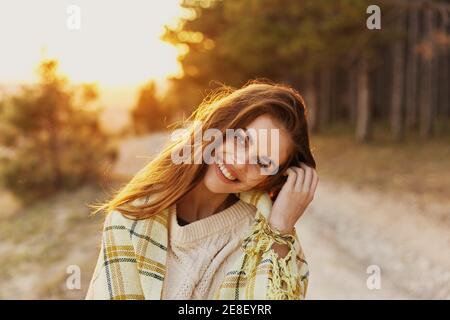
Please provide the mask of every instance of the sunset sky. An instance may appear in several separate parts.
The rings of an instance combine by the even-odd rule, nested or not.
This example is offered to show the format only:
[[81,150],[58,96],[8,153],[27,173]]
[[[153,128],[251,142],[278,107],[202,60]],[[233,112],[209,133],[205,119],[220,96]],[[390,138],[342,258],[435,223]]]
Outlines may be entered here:
[[[124,103],[131,99],[138,87],[152,78],[162,80],[169,75],[180,74],[176,48],[160,40],[164,24],[174,24],[183,13],[179,5],[180,0],[151,1],[147,0],[118,1],[102,0],[43,0],[37,1],[15,0],[0,0],[0,84],[6,86],[35,80],[35,68],[43,58],[55,58],[59,60],[60,72],[66,74],[72,82],[96,82],[106,95],[102,97],[107,100],[112,98],[117,104],[122,99]],[[71,30],[67,25],[70,14],[66,11],[70,5],[76,5],[80,9],[80,30]],[[108,96],[108,90],[112,92],[113,96]]]

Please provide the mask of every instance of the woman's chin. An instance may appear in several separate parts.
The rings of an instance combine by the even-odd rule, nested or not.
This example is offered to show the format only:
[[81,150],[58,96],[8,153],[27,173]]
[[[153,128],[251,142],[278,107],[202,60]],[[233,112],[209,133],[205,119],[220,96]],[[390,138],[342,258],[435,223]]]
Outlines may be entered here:
[[234,193],[235,191],[230,188],[230,186],[223,183],[219,181],[211,181],[211,183],[204,182],[208,190],[213,193]]

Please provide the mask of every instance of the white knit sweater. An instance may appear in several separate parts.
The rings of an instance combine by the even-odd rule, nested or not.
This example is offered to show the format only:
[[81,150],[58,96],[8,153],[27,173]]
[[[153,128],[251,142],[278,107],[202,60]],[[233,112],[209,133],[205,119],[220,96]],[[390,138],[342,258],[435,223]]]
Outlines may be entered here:
[[167,260],[167,269],[162,292],[162,299],[212,299],[215,291],[220,285],[228,269],[241,253],[240,245],[249,232],[254,219],[256,208],[245,202],[240,200],[222,211],[184,226],[179,225],[176,214],[176,206],[172,206],[169,215],[169,242]]

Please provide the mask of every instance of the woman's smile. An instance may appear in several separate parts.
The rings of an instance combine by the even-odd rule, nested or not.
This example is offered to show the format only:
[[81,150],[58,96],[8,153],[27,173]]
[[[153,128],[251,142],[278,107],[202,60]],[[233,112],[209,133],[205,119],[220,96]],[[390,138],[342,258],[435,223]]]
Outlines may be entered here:
[[239,179],[229,171],[233,171],[231,170],[228,165],[220,163],[214,163],[215,171],[217,175],[223,182],[231,184],[235,184],[239,182]]

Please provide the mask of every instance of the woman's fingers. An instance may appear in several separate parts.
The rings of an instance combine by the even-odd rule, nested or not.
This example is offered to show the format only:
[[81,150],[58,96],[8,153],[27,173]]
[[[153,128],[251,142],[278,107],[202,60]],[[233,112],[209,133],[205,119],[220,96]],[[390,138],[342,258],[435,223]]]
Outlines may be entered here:
[[293,190],[297,192],[302,192],[308,195],[308,197],[312,199],[314,195],[318,182],[318,176],[316,170],[301,162],[300,167],[291,167],[286,170],[285,175],[288,175],[288,178],[285,184],[286,190]]
[[293,170],[291,166],[290,168],[287,169],[286,173],[288,176],[287,180],[284,186],[283,187],[287,188],[285,189],[291,190],[294,188],[296,179],[297,179],[297,175],[296,171]]
[[305,173],[303,169],[299,167],[293,167],[294,169],[297,173],[297,178],[295,184],[294,190],[297,192],[300,192],[302,189],[304,181],[305,175]]
[[316,170],[313,170],[313,177],[311,186],[310,191],[311,201],[314,197],[314,196],[319,179]]
[[313,175],[313,168],[310,167],[303,163],[300,164],[300,165],[303,169],[305,173],[304,181],[303,184],[302,191],[306,193],[309,193],[311,186]]

